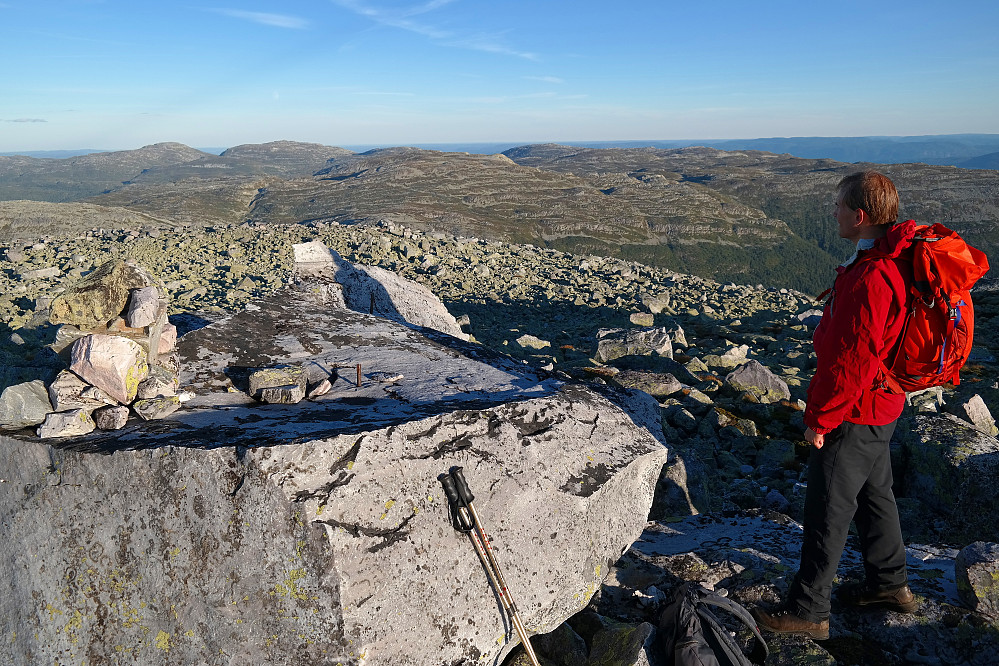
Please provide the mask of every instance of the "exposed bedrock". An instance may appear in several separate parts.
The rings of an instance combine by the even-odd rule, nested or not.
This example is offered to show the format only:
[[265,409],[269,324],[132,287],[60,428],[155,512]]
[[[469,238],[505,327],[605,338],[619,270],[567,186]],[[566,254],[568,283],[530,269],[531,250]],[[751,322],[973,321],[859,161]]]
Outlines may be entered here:
[[[461,465],[525,624],[531,633],[549,632],[586,605],[612,565],[643,531],[666,450],[660,436],[658,404],[644,393],[596,390],[546,379],[503,357],[472,354],[470,345],[439,334],[432,340],[409,328],[364,314],[308,309],[308,296],[289,294],[189,334],[181,340],[182,386],[198,393],[183,409],[158,422],[139,422],[116,432],[70,438],[53,447],[28,436],[0,439],[0,577],[5,592],[0,619],[0,663],[103,662],[114,654],[131,663],[348,664],[499,663],[518,642],[467,536],[453,530],[438,475]],[[229,389],[240,380],[232,370],[295,362],[334,368],[362,359],[365,371],[399,372],[405,378],[382,384],[364,374],[360,388],[333,373],[332,391],[296,405],[264,405]]]

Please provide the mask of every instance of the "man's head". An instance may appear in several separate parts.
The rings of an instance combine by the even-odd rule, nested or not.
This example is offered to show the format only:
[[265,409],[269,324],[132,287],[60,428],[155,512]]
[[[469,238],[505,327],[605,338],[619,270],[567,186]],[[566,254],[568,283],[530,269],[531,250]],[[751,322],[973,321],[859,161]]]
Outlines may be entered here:
[[839,182],[837,204],[845,206],[852,211],[862,210],[869,219],[869,224],[876,226],[894,224],[898,217],[899,199],[897,191],[892,181],[879,172],[869,170],[848,175]]

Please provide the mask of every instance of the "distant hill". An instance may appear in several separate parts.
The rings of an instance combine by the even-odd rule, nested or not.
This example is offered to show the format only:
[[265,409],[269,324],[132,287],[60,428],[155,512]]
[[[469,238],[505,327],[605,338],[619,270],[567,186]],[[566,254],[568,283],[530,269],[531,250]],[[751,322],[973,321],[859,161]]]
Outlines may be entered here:
[[[832,268],[852,250],[837,234],[831,216],[835,184],[844,175],[866,166],[878,166],[896,181],[903,197],[902,215],[923,222],[944,222],[994,257],[998,250],[999,171],[919,164],[888,165],[850,164],[829,159],[806,159],[754,150],[724,151],[708,147],[603,149],[549,144],[522,146],[491,155],[394,148],[357,153],[341,148],[289,142],[237,146],[215,156],[174,143],[58,161],[0,157],[0,189],[8,198],[82,202],[99,206],[101,225],[120,219],[122,228],[141,222],[118,211],[142,216],[142,226],[187,224],[201,226],[314,222],[373,223],[384,219],[427,231],[551,247],[579,254],[612,256],[726,281],[791,287],[815,294],[827,285]],[[23,239],[33,228],[50,235],[77,233],[96,224],[78,208],[41,208],[20,204],[7,209],[7,228]],[[55,166],[47,173],[37,162]],[[27,178],[25,164],[35,171]]]
[[180,143],[160,143],[132,151],[101,152],[63,159],[48,159],[17,156],[0,158],[0,200],[28,199],[37,201],[64,202],[74,201],[118,187],[144,169],[190,161],[208,155]]
[[999,152],[989,153],[966,161],[958,165],[963,168],[972,169],[990,169],[994,170],[999,169]]
[[597,148],[638,148],[642,147],[669,148],[704,146],[728,151],[745,150],[756,150],[810,159],[826,158],[848,163],[863,162],[884,164],[921,163],[937,165],[963,166],[967,161],[999,150],[999,134],[962,134],[956,135],[901,136],[897,137],[783,137],[731,140],[641,141],[617,142],[582,142],[574,145]]
[[280,141],[264,144],[236,146],[219,155],[208,153],[177,143],[161,143],[129,151],[99,152],[63,159],[48,159],[20,156],[0,157],[0,201],[22,199],[53,202],[75,201],[108,192],[136,182],[176,183],[188,179],[207,181],[216,179],[307,176],[324,167],[329,158],[353,153],[345,149],[314,144]]
[[[728,151],[756,150],[810,159],[826,158],[848,163],[863,162],[886,164],[920,163],[966,167],[964,162],[999,150],[999,134],[960,134],[956,135],[843,137],[782,137],[747,139],[628,140],[624,141],[572,141],[569,145],[588,148],[615,148],[628,149],[651,148],[671,149],[698,146],[715,148]],[[469,143],[413,144],[417,148],[453,152],[488,154],[510,150],[522,144],[512,143]],[[377,146],[346,146],[358,153]]]

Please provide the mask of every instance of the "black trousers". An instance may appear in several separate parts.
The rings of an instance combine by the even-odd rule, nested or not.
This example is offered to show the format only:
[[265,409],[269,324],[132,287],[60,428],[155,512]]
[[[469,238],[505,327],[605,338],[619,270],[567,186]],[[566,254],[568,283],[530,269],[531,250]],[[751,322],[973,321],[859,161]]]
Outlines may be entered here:
[[829,618],[832,583],[848,536],[851,520],[856,522],[864,564],[867,584],[874,589],[896,589],[907,583],[906,557],[894,495],[889,444],[896,422],[882,426],[861,425],[845,422],[825,437],[822,449],[812,448],[808,465],[802,552],[799,570],[791,584],[788,596],[788,608],[807,621],[819,622]]

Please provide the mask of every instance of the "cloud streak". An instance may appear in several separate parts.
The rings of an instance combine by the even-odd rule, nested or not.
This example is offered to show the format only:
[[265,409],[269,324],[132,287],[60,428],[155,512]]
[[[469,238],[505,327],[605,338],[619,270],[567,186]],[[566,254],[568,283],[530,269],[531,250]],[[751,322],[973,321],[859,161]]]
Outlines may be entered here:
[[3,122],[14,123],[44,123],[48,121],[46,119],[34,118],[17,118],[13,119],[4,119]]
[[470,35],[462,35],[413,18],[426,14],[450,4],[456,0],[433,0],[408,7],[388,9],[376,7],[366,0],[330,0],[333,4],[370,20],[382,26],[399,29],[418,34],[448,46],[533,60],[537,59],[536,54],[515,49],[506,45],[495,35],[482,34]]
[[304,29],[309,26],[309,22],[304,19],[289,15],[228,9],[216,8],[209,10],[222,15],[248,21],[262,25],[288,29]]
[[525,79],[530,80],[538,81],[546,83],[558,84],[562,84],[566,81],[560,78],[552,76],[526,76]]

